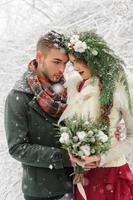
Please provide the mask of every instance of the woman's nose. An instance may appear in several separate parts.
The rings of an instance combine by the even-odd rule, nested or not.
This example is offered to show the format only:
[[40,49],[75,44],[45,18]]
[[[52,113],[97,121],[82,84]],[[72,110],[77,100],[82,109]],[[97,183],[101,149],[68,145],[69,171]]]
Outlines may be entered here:
[[77,64],[73,64],[75,65],[73,66],[75,71],[79,71],[80,69],[80,68]]

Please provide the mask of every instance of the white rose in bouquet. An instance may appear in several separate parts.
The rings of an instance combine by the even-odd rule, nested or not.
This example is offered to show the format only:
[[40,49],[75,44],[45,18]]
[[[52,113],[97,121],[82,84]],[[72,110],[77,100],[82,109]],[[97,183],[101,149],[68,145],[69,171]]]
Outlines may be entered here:
[[85,131],[81,131],[76,133],[80,141],[83,141],[86,137],[87,135]]
[[70,140],[69,133],[65,132],[64,131],[61,135],[60,140],[59,138],[60,143],[69,145],[70,144]]
[[89,151],[91,150],[89,145],[86,144],[86,145],[81,146],[80,149],[84,154],[85,156],[89,156],[91,152]]
[[105,135],[103,131],[99,131],[97,135],[98,139],[102,142],[104,143],[108,141],[108,136],[106,134]]
[[95,137],[91,137],[90,139],[91,143],[95,143],[96,140]]
[[90,130],[89,132],[88,130],[88,136],[91,137],[93,136],[94,132]]
[[78,142],[79,138],[76,136],[74,136],[73,139],[74,142]]
[[91,149],[91,153],[94,154],[95,153],[95,149]]

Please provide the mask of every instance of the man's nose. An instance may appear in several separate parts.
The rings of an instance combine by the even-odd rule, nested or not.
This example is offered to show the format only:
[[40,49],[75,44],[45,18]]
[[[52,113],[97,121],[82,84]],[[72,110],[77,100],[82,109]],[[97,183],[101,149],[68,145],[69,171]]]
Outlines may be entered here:
[[61,65],[59,71],[61,71],[59,72],[63,74],[65,69],[65,66],[63,65]]

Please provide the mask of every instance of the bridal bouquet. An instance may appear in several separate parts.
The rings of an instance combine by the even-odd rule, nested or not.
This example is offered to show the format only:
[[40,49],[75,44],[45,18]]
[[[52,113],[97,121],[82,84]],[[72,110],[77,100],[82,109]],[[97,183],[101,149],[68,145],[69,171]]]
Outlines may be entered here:
[[[105,123],[99,122],[93,122],[89,120],[88,121],[81,118],[77,118],[76,115],[74,118],[66,120],[64,126],[62,125],[58,125],[58,130],[59,140],[62,145],[63,148],[76,157],[80,159],[83,156],[100,155],[98,154],[104,153],[109,150],[110,144],[110,138],[108,135],[109,131],[109,127]],[[81,172],[81,166],[79,171]]]

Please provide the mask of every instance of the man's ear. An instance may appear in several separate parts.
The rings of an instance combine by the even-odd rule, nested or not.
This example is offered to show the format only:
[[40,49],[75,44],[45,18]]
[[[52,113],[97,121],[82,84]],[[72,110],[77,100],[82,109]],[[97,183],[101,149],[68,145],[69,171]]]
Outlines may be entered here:
[[36,59],[38,63],[38,64],[42,64],[43,59],[43,55],[41,51],[39,49],[36,54]]

